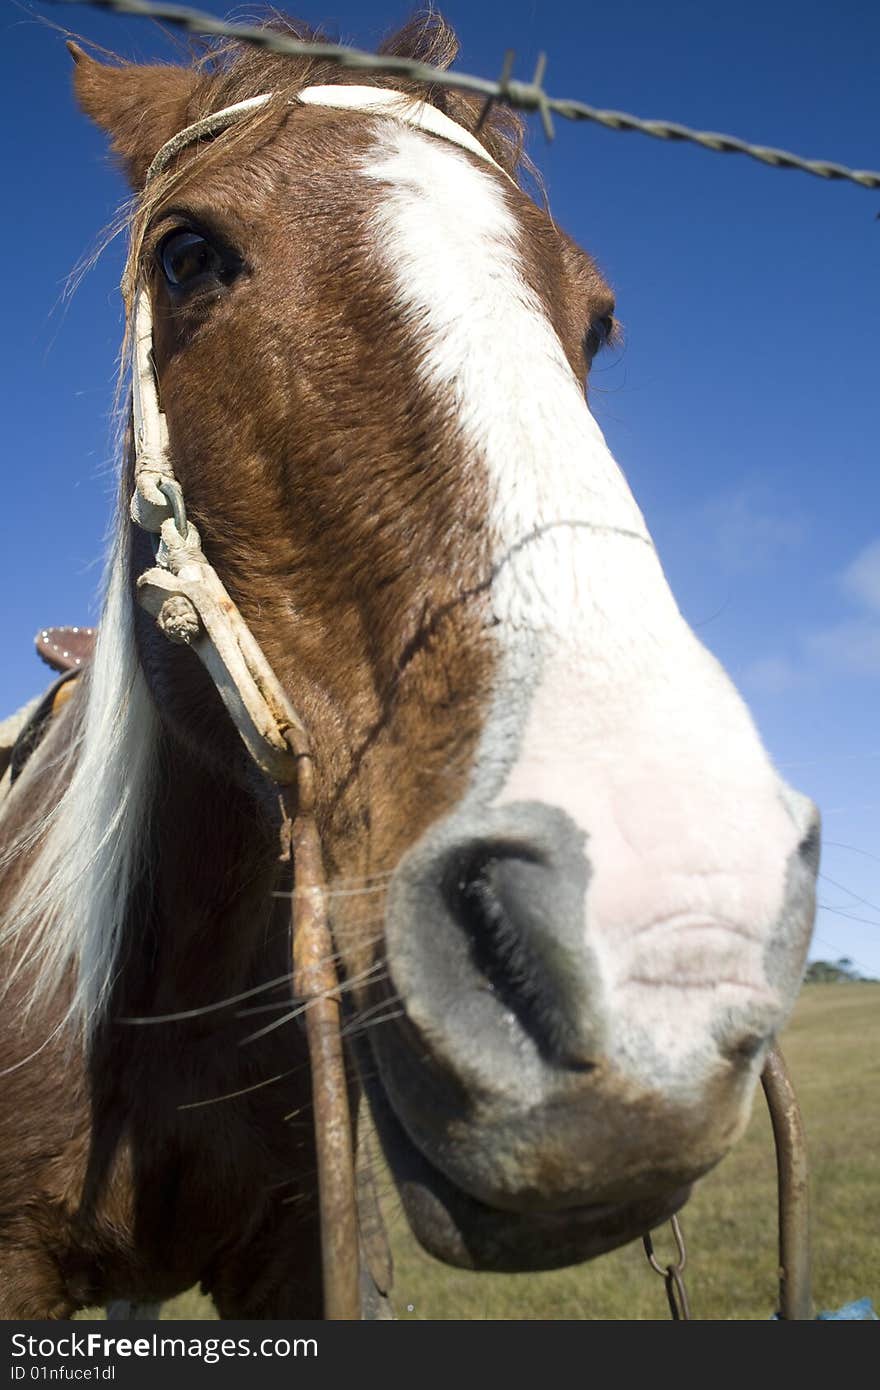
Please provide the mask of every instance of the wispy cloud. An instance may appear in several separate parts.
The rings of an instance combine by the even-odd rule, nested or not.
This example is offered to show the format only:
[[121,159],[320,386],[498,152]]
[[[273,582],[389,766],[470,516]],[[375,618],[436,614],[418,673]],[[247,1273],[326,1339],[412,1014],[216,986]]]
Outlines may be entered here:
[[700,510],[705,531],[711,537],[719,563],[731,574],[753,573],[771,567],[779,558],[780,554],[789,554],[799,548],[807,538],[809,526],[806,517],[776,504],[768,489],[760,484],[747,484],[737,489],[720,495],[701,505]]
[[775,695],[786,693],[803,683],[805,676],[804,670],[788,658],[783,656],[766,656],[751,663],[739,674],[739,682],[745,690],[757,693]]
[[875,540],[861,549],[838,577],[838,584],[843,593],[859,607],[868,611],[804,635],[804,649],[807,657],[826,670],[845,671],[852,674],[873,676],[880,675],[880,540]]
[[804,641],[805,652],[814,663],[821,664],[825,669],[840,670],[863,675],[880,675],[880,620],[871,616],[847,619],[838,624],[806,634]]
[[865,611],[820,628],[809,630],[800,635],[796,660],[779,653],[756,659],[742,674],[743,685],[756,692],[767,694],[782,694],[807,680],[841,673],[873,677],[880,675],[880,539],[863,547],[837,577],[837,586],[850,602]]
[[842,573],[840,580],[841,587],[849,596],[875,613],[880,614],[880,538],[864,547]]

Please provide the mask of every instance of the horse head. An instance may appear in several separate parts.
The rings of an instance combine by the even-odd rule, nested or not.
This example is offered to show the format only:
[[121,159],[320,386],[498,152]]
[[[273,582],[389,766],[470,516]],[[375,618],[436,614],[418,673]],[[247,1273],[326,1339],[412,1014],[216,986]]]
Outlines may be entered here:
[[[415,1233],[439,1257],[475,1267],[530,1268],[584,1259],[640,1234],[672,1213],[742,1132],[763,1059],[796,998],[812,924],[818,841],[816,809],[778,776],[732,683],[679,614],[639,508],[590,411],[585,388],[593,356],[613,328],[613,296],[595,263],[517,186],[517,124],[467,96],[372,74],[370,83],[412,94],[441,111],[468,140],[419,128],[389,111],[309,103],[300,91],[349,81],[331,65],[233,48],[194,68],[102,64],[77,52],[76,85],[81,106],[108,132],[139,197],[128,286],[145,285],[152,300],[156,370],[175,471],[208,554],[309,731],[317,775],[317,809],[336,940],[356,1021],[361,1073]],[[139,660],[161,718],[223,777],[251,788],[258,816],[271,806],[198,663],[140,616]],[[148,184],[145,175],[165,142],[203,116],[265,93],[271,97],[213,138],[181,146]],[[390,51],[449,61],[455,46],[443,25],[408,30]],[[130,577],[150,561],[144,538],[134,539]]]

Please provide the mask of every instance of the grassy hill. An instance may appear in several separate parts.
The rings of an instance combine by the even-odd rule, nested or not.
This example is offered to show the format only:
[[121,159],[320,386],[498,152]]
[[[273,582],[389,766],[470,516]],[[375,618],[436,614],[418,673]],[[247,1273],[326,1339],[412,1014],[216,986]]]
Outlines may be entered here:
[[[880,984],[806,985],[781,1043],[804,1113],[811,1172],[813,1287],[817,1309],[835,1307],[865,1294],[880,1302]],[[686,1279],[693,1317],[701,1319],[766,1319],[777,1307],[776,1158],[767,1108],[759,1092],[748,1131],[728,1158],[701,1182],[681,1216],[688,1252]],[[640,1241],[577,1269],[538,1275],[484,1276],[446,1269],[418,1251],[399,1220],[394,1227],[396,1269],[395,1300],[398,1316],[433,1318],[499,1318],[651,1319],[669,1316],[662,1280],[648,1268]],[[674,1249],[667,1228],[654,1234],[658,1256],[673,1259]]]

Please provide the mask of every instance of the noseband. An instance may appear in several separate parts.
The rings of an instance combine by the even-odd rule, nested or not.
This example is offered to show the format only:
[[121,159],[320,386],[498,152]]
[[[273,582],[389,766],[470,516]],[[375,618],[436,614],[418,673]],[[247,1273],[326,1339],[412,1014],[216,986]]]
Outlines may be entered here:
[[[171,465],[168,424],[160,405],[153,353],[152,311],[148,287],[142,282],[136,294],[132,366],[135,488],[130,507],[132,520],[155,537],[155,564],[137,578],[137,597],[170,641],[189,646],[202,661],[256,765],[278,785],[282,833],[281,858],[292,864],[293,993],[303,1001],[311,1065],[320,1205],[324,1314],[327,1319],[360,1319],[358,1226],[351,1124],[340,1024],[341,1008],[330,927],[321,846],[314,815],[314,771],[309,736],[260,647],[202,549],[198,532],[187,517],[182,490]],[[306,87],[295,99],[299,104],[388,116],[463,147],[503,172],[474,136],[428,103],[389,89],[352,85]],[[180,151],[223,130],[273,98],[267,93],[230,106],[185,128],[162,146],[150,165],[145,183],[164,170]]]

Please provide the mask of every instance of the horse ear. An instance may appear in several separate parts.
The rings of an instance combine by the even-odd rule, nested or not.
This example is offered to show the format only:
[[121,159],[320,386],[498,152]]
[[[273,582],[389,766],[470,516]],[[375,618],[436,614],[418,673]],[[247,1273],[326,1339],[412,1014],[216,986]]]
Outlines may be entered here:
[[197,72],[173,65],[108,65],[96,60],[70,40],[67,45],[75,64],[74,90],[81,109],[110,136],[113,150],[122,157],[130,183],[136,190],[142,188],[147,169],[158,150],[168,139],[187,124],[187,107],[199,79]]
[[379,52],[391,56],[400,56],[419,62],[423,62],[444,70],[452,64],[459,51],[459,42],[453,27],[439,14],[431,9],[415,16],[401,29],[382,42]]

